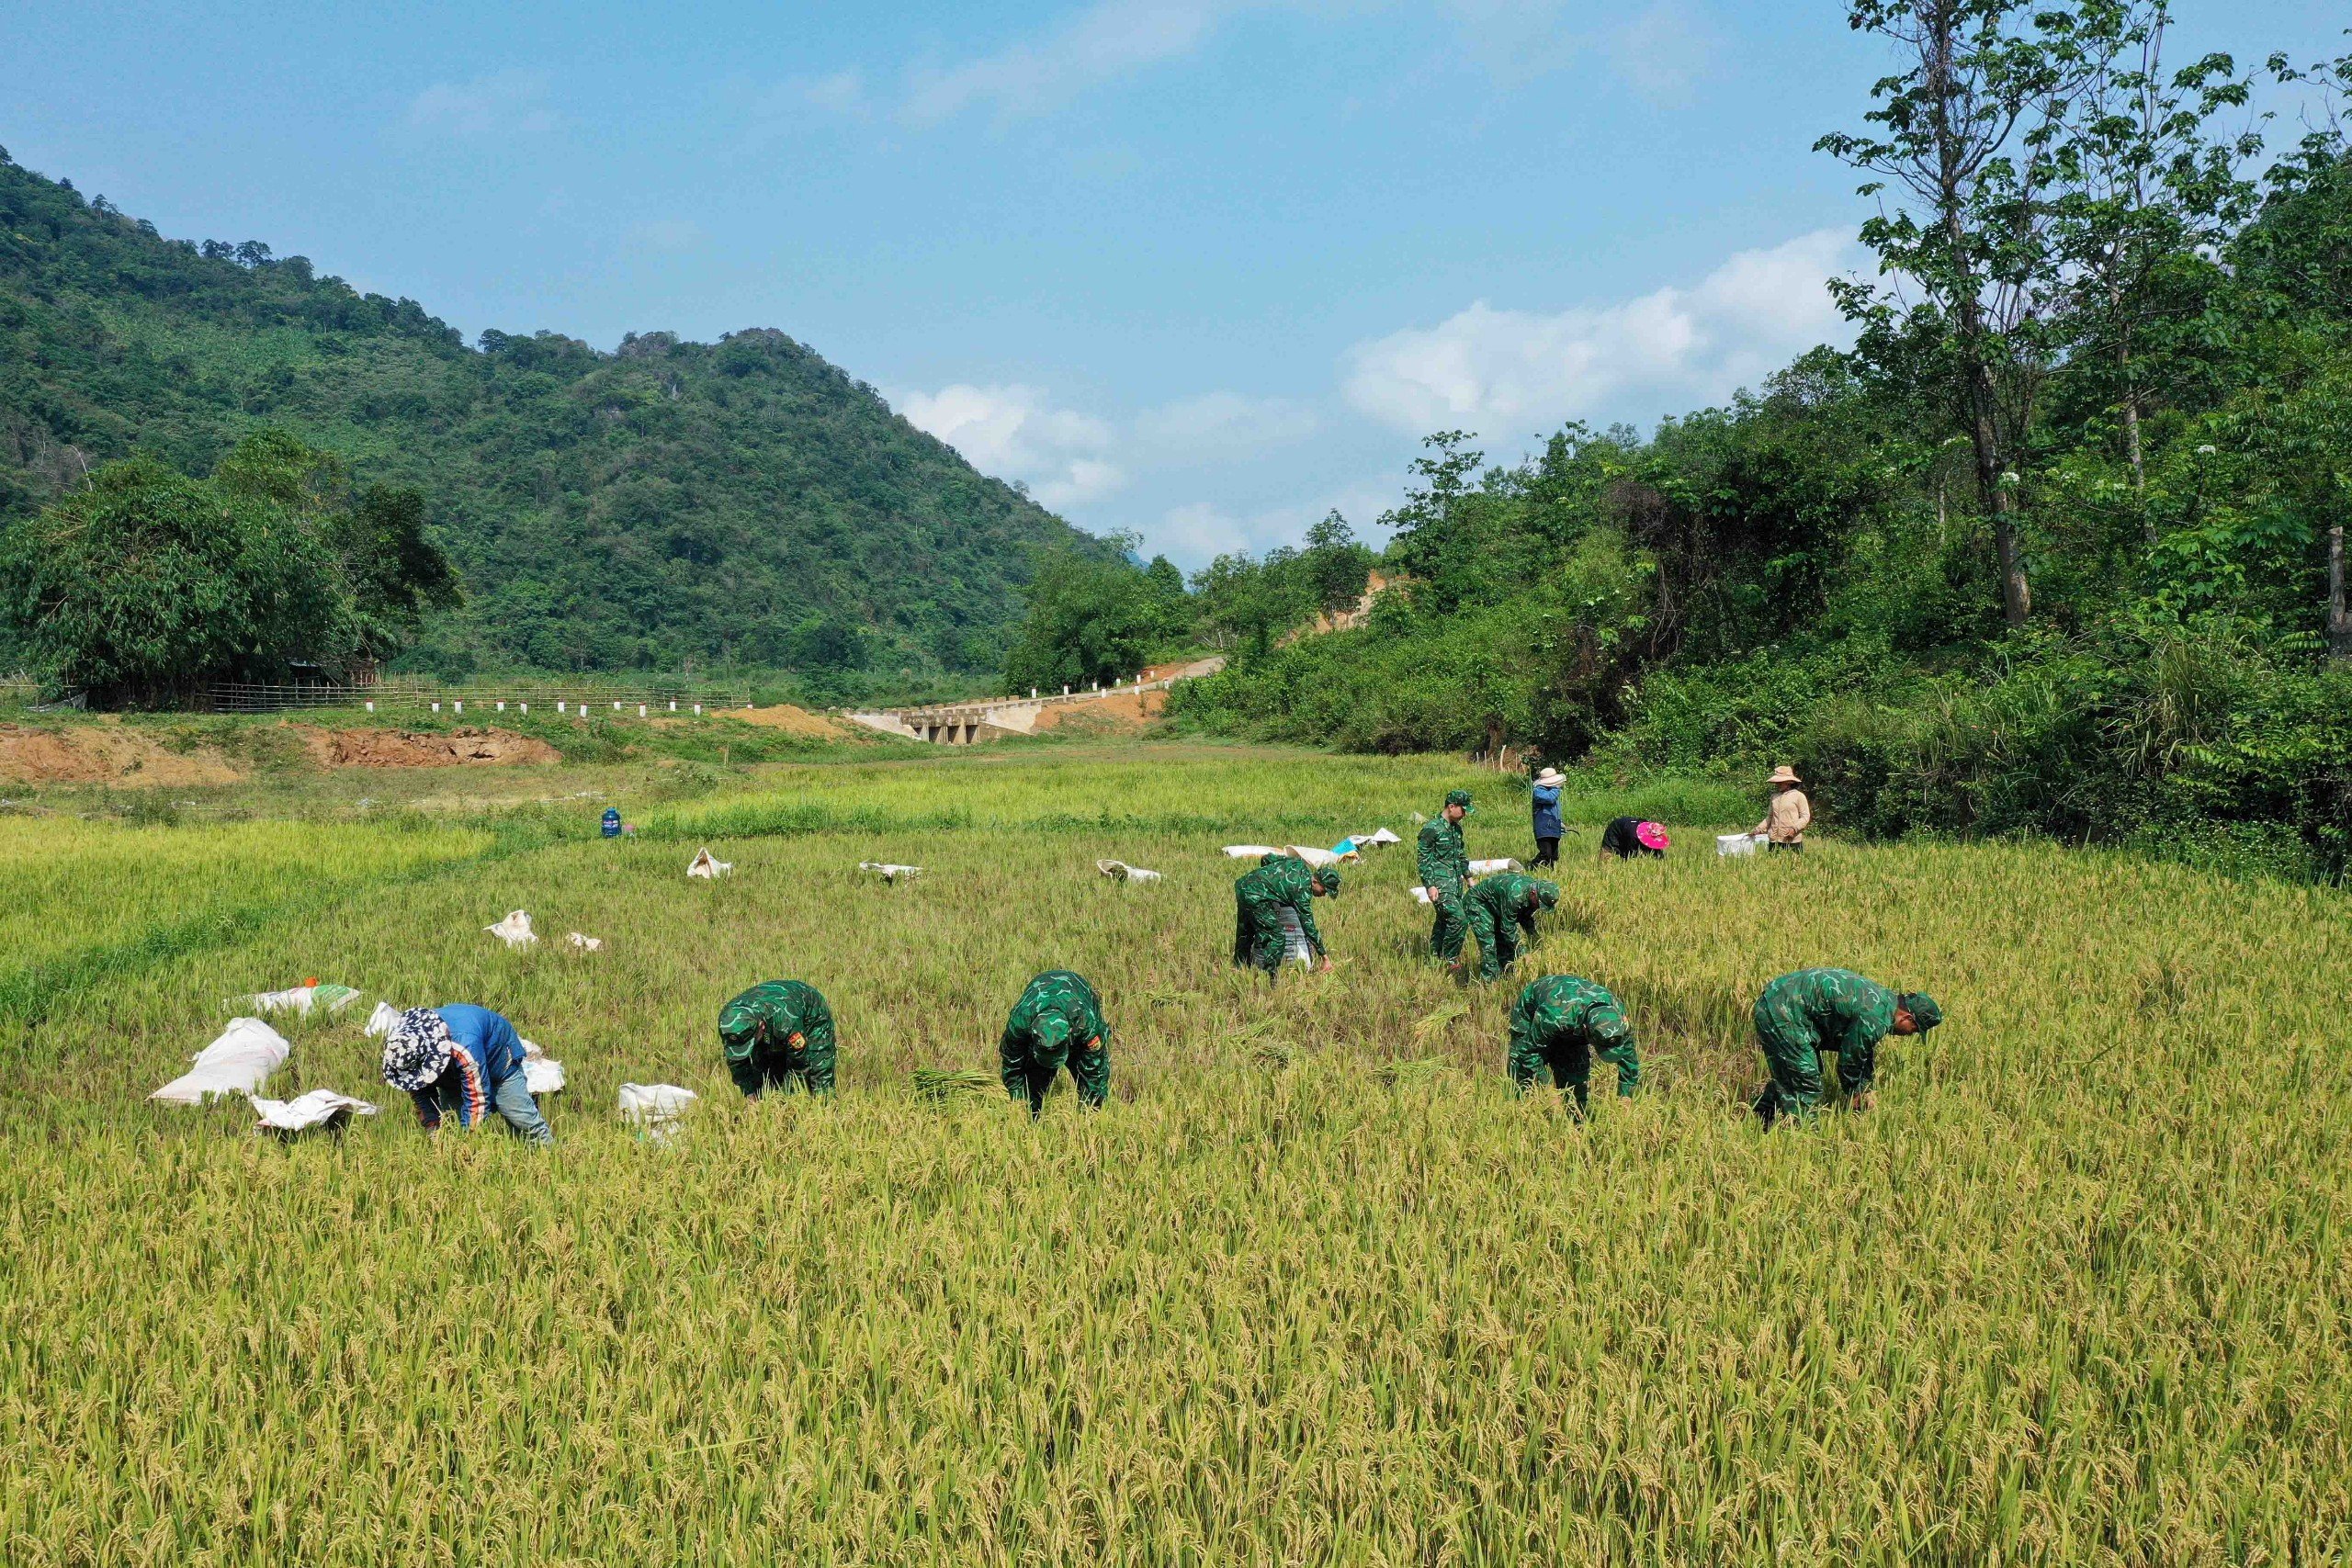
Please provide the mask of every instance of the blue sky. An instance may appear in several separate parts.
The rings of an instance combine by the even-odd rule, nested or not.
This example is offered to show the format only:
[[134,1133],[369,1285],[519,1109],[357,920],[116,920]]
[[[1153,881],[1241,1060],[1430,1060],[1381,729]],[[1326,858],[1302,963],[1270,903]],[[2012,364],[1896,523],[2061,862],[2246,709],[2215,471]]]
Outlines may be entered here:
[[[17,7],[0,25],[0,141],[19,163],[104,195],[175,237],[264,240],[368,289],[412,297],[466,331],[555,329],[610,348],[625,331],[781,328],[884,391],[901,412],[1091,530],[1130,530],[1190,568],[1219,550],[1284,543],[1334,505],[1368,534],[1429,429],[1472,428],[1497,457],[1517,457],[1566,418],[1637,423],[1717,400],[1838,329],[1820,279],[1857,265],[1855,178],[1808,149],[1822,131],[1856,126],[1884,59],[1829,0],[1187,0],[805,6],[558,4],[379,6],[81,2]],[[2177,60],[2210,48],[2316,58],[2341,51],[2342,0],[2182,0]]]

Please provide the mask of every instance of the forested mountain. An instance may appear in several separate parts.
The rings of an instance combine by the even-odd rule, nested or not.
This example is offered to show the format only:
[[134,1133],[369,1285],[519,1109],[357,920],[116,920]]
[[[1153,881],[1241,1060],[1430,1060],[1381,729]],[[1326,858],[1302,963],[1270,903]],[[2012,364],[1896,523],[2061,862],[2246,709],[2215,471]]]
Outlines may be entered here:
[[[1204,729],[1390,751],[1476,746],[1494,730],[1553,761],[1615,771],[1802,769],[1827,821],[1862,832],[2041,833],[2341,881],[2352,873],[2352,631],[2345,534],[2352,520],[2352,57],[2267,71],[2309,98],[2267,160],[2247,125],[2248,79],[2225,55],[2165,63],[2166,0],[2011,0],[1928,7],[1851,0],[1854,25],[1884,35],[1895,62],[1860,134],[1825,137],[1822,149],[1861,171],[1878,216],[1861,229],[1885,271],[1829,283],[1860,329],[1853,351],[1816,350],[1736,400],[1642,431],[1567,426],[1525,460],[1492,465],[1461,432],[1432,434],[1379,568],[1388,587],[1361,628],[1302,638],[1281,636],[1363,577],[1340,531],[1261,561],[1224,559],[1195,580],[1195,621],[1237,649],[1225,673],[1179,689],[1170,712]],[[1153,583],[1130,570],[1125,597],[1136,625],[1167,618]],[[1046,591],[1017,650],[1052,629]]]
[[199,477],[255,427],[276,425],[344,459],[357,482],[413,486],[425,496],[432,530],[459,569],[466,604],[432,616],[408,663],[454,673],[501,664],[559,670],[733,665],[896,675],[998,668],[1040,547],[1116,557],[899,417],[870,389],[777,330],[740,331],[710,345],[635,333],[610,355],[560,334],[485,333],[474,347],[413,300],[362,293],[259,243],[181,242],[0,155],[0,524],[33,513],[106,462],[139,453]]

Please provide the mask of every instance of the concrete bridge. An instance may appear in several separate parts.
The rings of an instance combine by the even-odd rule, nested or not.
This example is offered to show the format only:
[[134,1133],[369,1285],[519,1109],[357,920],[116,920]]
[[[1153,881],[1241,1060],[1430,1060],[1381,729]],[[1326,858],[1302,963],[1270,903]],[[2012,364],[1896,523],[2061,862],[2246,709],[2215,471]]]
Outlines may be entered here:
[[852,711],[842,716],[874,730],[937,744],[962,745],[1034,732],[1046,709],[1169,689],[1175,682],[1214,673],[1225,666],[1223,656],[1215,656],[1186,664],[1148,668],[1134,682],[1053,694],[1034,692],[1029,695],[889,710]]

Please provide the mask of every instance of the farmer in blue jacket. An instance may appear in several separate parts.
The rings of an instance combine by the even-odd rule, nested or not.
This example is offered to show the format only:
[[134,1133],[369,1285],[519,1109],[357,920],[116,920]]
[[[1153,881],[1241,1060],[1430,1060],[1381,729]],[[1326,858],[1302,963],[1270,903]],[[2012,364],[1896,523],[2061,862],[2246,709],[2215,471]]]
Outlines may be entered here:
[[1560,805],[1561,790],[1565,784],[1565,776],[1555,768],[1546,767],[1536,775],[1532,791],[1533,834],[1537,852],[1532,864],[1538,867],[1557,866],[1559,843],[1564,831]]
[[462,1128],[482,1125],[492,1108],[519,1136],[535,1145],[550,1145],[553,1134],[537,1109],[525,1079],[525,1049],[513,1025],[500,1014],[472,1004],[450,1004],[438,1008],[415,1008],[403,1012],[387,1034],[381,1061],[385,1081],[412,1094],[423,1127],[437,1134],[446,1114],[454,1114]]

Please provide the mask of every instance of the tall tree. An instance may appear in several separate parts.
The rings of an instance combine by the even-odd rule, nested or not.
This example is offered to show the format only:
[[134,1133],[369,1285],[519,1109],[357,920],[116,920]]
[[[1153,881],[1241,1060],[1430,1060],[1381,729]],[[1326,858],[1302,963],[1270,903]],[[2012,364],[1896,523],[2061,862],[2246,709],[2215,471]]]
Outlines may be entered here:
[[1980,502],[1991,524],[2005,618],[2014,626],[2029,620],[2032,602],[2019,530],[2019,457],[2052,348],[2052,320],[2063,301],[2066,276],[2051,231],[2053,145],[2085,72],[2052,17],[2022,0],[1849,0],[1849,26],[1888,39],[1898,50],[1899,70],[1874,85],[1870,133],[1824,135],[1815,147],[1878,177],[1860,187],[1882,208],[1860,232],[1895,282],[1881,287],[1849,278],[1831,285],[1848,316],[1864,325],[1866,347],[1913,353],[1946,380],[1973,452]]
[[2082,329],[2080,348],[2107,366],[2143,536],[2154,543],[2154,517],[2146,506],[2147,462],[2142,420],[2165,356],[2167,331],[2182,314],[2198,310],[2214,269],[2205,258],[2245,220],[2256,189],[2239,168],[2262,144],[2252,126],[2216,137],[2211,129],[2220,113],[2247,105],[2250,88],[2228,54],[2214,52],[2167,73],[2164,54],[2172,20],[2170,0],[2085,0],[2075,12],[2052,12],[2049,23],[2062,48],[2082,62],[2082,84],[2052,158],[2060,185],[2053,231],[2059,254],[2075,280],[2075,315]]

